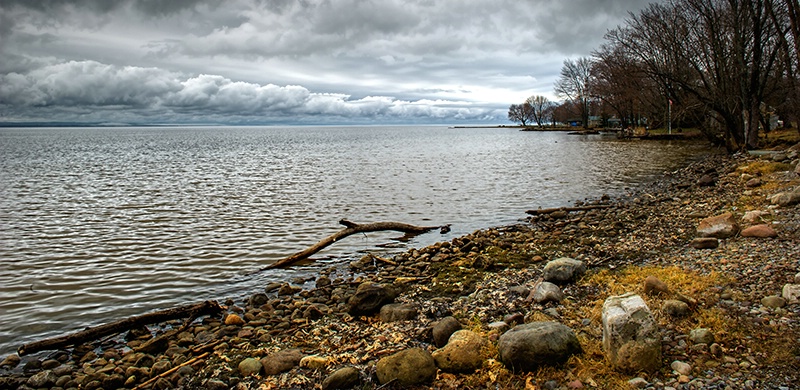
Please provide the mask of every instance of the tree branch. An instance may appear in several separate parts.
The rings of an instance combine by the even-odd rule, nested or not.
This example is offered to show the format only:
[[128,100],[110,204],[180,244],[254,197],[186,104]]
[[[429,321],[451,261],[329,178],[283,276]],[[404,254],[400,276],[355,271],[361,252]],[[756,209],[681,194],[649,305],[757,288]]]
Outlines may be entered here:
[[444,234],[449,230],[449,225],[439,226],[418,226],[396,222],[379,222],[359,224],[343,219],[338,222],[345,227],[345,228],[321,240],[307,249],[303,250],[269,265],[261,270],[285,267],[302,260],[306,259],[339,240],[354,234],[381,231],[398,231],[410,236],[421,234],[437,229],[441,229]]
[[79,332],[22,345],[17,351],[20,356],[44,350],[52,350],[82,343],[88,341],[96,340],[105,336],[116,334],[134,328],[150,324],[163,322],[175,319],[189,317],[196,318],[203,315],[211,315],[222,311],[222,307],[215,301],[206,301],[201,303],[164,310],[127,318],[119,321],[88,328]]
[[612,207],[612,205],[604,204],[599,204],[597,205],[584,206],[574,207],[563,207],[543,209],[527,210],[526,213],[532,215],[541,215],[548,214],[559,211],[569,212],[578,211],[585,211],[597,209],[603,209]]

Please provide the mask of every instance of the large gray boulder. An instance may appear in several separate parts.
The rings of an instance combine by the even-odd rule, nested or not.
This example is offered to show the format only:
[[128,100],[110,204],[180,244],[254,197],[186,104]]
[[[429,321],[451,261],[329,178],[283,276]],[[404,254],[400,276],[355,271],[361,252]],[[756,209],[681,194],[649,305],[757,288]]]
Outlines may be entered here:
[[438,368],[446,372],[456,373],[465,372],[471,372],[481,367],[483,362],[483,357],[482,350],[487,345],[487,341],[478,334],[469,330],[458,330],[450,337],[449,341],[444,347],[433,352],[432,356]]
[[515,371],[532,371],[542,365],[551,365],[565,362],[571,355],[581,352],[581,347],[577,338],[570,328],[557,322],[549,322],[535,322],[516,326],[501,336],[498,342],[498,347],[500,359],[506,366]]
[[434,360],[430,353],[421,348],[411,348],[380,359],[376,365],[376,373],[379,381],[382,385],[394,380],[397,386],[411,386],[431,382],[435,377],[437,372],[437,368]]
[[371,315],[379,311],[383,305],[393,302],[396,296],[396,292],[391,288],[381,284],[366,282],[359,285],[354,295],[349,298],[348,303],[349,306],[348,313],[354,316]]
[[455,317],[449,316],[439,321],[433,326],[432,333],[435,345],[440,348],[446,345],[453,333],[463,328],[461,324]]
[[697,228],[697,233],[703,237],[713,237],[722,239],[731,237],[739,232],[739,227],[733,214],[729,212],[701,220]]
[[555,302],[559,302],[564,299],[564,295],[561,289],[556,285],[552,283],[548,282],[543,282],[538,284],[532,292],[530,297],[534,302],[539,303],[545,303],[551,301]]
[[380,309],[380,317],[382,322],[389,322],[413,320],[417,317],[418,313],[417,309],[413,305],[400,303],[392,303],[382,306]]
[[604,303],[602,315],[603,335],[603,348],[613,368],[618,371],[634,374],[641,371],[653,371],[661,367],[661,339],[659,330],[650,310],[640,296],[632,293],[628,293],[623,295],[608,297]]
[[238,368],[240,374],[245,377],[252,375],[257,375],[264,368],[259,359],[253,358],[246,358],[239,363]]
[[33,375],[27,380],[26,385],[32,388],[48,388],[54,385],[58,378],[51,370],[45,370],[37,373]]
[[322,390],[352,389],[361,382],[359,370],[353,367],[344,367],[339,369],[324,379],[322,383]]
[[571,258],[563,257],[548,262],[544,268],[543,273],[543,277],[545,281],[555,283],[567,283],[575,280],[585,273],[586,269],[583,262]]
[[290,349],[288,350],[282,350],[268,355],[260,360],[265,374],[268,375],[276,375],[290,370],[299,364],[300,360],[304,357],[302,351],[298,349]]

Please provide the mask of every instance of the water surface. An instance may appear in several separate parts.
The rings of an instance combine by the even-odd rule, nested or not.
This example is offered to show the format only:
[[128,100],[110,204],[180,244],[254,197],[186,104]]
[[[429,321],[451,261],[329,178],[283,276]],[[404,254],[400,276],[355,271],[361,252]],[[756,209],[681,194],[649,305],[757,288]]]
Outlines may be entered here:
[[[258,291],[267,283],[316,272],[314,266],[250,274],[261,267],[300,250],[341,228],[336,222],[343,217],[356,222],[397,221],[420,225],[452,224],[451,234],[428,233],[407,243],[394,242],[397,232],[351,236],[319,254],[330,262],[348,261],[365,251],[396,251],[446,240],[478,229],[517,222],[528,208],[563,206],[579,199],[617,193],[695,158],[701,149],[682,142],[636,142],[616,140],[613,136],[575,136],[562,133],[521,132],[511,129],[461,129],[415,126],[411,127],[264,127],[0,129],[0,355],[9,353],[23,343],[154,310],[211,299],[237,298]],[[377,248],[391,242],[397,249]]]

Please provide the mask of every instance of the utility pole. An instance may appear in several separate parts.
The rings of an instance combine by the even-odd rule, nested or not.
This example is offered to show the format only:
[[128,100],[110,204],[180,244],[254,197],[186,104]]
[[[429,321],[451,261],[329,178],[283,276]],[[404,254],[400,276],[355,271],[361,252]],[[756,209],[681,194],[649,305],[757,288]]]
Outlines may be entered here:
[[672,135],[671,134],[671,112],[672,100],[670,99],[667,100],[669,101],[668,108],[668,134]]

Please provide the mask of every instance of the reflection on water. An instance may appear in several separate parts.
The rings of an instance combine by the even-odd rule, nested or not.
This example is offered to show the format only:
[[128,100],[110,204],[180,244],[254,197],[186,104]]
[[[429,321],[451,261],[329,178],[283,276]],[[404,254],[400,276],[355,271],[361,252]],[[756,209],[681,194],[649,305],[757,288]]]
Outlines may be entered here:
[[[257,291],[265,283],[308,272],[308,267],[246,276],[267,264],[302,249],[339,229],[336,221],[344,217],[356,222],[397,221],[418,224],[453,224],[448,235],[426,234],[407,244],[415,247],[449,239],[481,228],[515,222],[530,208],[564,205],[578,199],[616,193],[696,156],[701,150],[683,143],[627,142],[601,136],[572,136],[561,133],[520,132],[510,129],[452,129],[441,127],[360,127],[268,128],[140,128],[0,129],[0,257],[0,354],[8,353],[24,342],[156,309],[212,298],[238,297]],[[397,233],[376,233],[350,237],[319,254],[341,259],[389,242]]]

